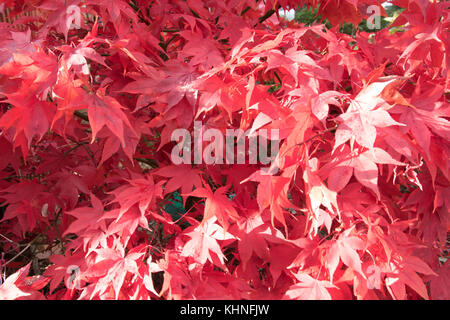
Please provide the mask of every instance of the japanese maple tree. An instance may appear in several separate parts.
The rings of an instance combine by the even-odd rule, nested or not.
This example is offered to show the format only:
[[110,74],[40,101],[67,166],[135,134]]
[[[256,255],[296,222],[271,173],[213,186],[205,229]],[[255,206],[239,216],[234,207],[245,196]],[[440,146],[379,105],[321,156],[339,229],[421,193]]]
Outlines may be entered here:
[[[450,272],[448,259],[450,191],[450,74],[450,2],[434,0],[94,0],[0,0],[0,299],[450,299]],[[225,135],[227,128],[245,131],[277,130],[279,149],[270,171],[262,163],[174,163],[171,154],[176,144],[171,135],[178,128],[194,134],[196,122]],[[286,17],[295,10],[294,20]]]

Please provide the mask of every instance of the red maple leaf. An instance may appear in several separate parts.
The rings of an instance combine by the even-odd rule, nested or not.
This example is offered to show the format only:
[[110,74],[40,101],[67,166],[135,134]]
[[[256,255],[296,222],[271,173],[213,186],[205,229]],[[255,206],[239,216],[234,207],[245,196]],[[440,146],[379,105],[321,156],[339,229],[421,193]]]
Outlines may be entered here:
[[207,184],[205,187],[198,188],[189,194],[185,194],[185,196],[190,196],[202,198],[206,198],[205,201],[205,206],[203,218],[202,223],[206,223],[210,218],[216,217],[219,223],[223,226],[226,232],[231,221],[236,221],[240,218],[238,213],[234,207],[231,200],[228,197],[226,193],[229,189],[226,185],[217,189],[213,192]]
[[202,187],[202,182],[200,177],[201,171],[192,167],[188,165],[170,165],[157,170],[155,174],[166,178],[170,178],[164,188],[164,193],[167,194],[180,189],[181,194],[188,194],[195,188]]
[[212,217],[195,228],[191,231],[186,233],[191,239],[186,242],[181,253],[181,256],[188,257],[193,257],[195,261],[203,265],[208,261],[222,268],[226,268],[224,259],[225,257],[220,246],[217,242],[219,240],[228,240],[236,238],[228,233],[221,227],[215,223],[216,218]]
[[286,292],[286,299],[307,300],[331,300],[331,296],[327,288],[336,288],[333,284],[327,281],[315,279],[309,275],[305,273],[299,273],[294,275],[299,282],[289,287],[289,288]]

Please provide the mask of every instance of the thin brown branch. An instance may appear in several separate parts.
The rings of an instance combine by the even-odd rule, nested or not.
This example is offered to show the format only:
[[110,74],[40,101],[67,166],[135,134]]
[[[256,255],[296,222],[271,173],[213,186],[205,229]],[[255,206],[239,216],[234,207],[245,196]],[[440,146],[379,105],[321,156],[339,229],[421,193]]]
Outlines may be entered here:
[[158,166],[158,162],[157,164],[156,160],[152,159],[140,158],[134,158],[135,160],[139,162],[144,163],[152,167],[153,168],[157,168]]
[[78,110],[76,110],[75,112],[74,110],[74,115],[78,117],[87,122],[89,122],[89,120],[88,115]]
[[263,16],[259,18],[259,23],[262,23],[269,18],[275,13],[275,10],[273,9],[271,9],[267,11]]
[[7,265],[15,260],[19,257],[35,243],[41,236],[41,234],[40,234],[37,236],[27,244],[25,248],[21,250],[21,251],[12,258],[7,261],[3,266],[7,266]]

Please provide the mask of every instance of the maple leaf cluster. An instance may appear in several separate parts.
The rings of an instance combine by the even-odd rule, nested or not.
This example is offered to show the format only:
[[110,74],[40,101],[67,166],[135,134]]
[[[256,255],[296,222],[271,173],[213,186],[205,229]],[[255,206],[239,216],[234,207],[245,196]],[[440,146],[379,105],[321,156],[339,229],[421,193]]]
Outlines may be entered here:
[[[34,0],[0,1],[0,280],[0,299],[449,299],[450,277],[448,245],[450,194],[449,50],[450,4],[446,1],[392,0],[387,3],[400,9],[384,29],[344,31],[344,23],[365,24],[374,5],[384,17],[386,2],[375,0],[151,0]],[[261,164],[173,164],[170,155],[175,144],[170,137],[175,128],[193,131],[194,121],[201,121],[205,129],[279,130],[279,147],[276,159],[277,174],[264,174]],[[286,19],[279,9],[312,8],[315,16],[307,23]]]

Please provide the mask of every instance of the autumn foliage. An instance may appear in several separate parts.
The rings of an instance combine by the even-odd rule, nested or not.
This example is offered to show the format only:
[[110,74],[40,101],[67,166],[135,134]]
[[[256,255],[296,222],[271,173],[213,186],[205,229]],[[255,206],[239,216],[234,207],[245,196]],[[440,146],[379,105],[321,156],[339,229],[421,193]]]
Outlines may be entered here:
[[[375,31],[357,27],[369,19],[368,6],[374,6],[386,17],[381,0],[147,0],[2,0],[0,6],[0,242],[1,299],[449,299],[450,278],[448,256],[450,189],[450,121],[449,86],[450,2],[422,0],[389,0],[400,9],[388,26]],[[174,164],[171,160],[173,130],[181,128],[191,131],[196,120],[206,128],[251,130],[278,129],[280,147],[276,160],[277,174],[263,174],[260,164]],[[284,18],[279,9],[310,8],[314,15],[309,23]],[[350,23],[354,32],[344,32]]]

